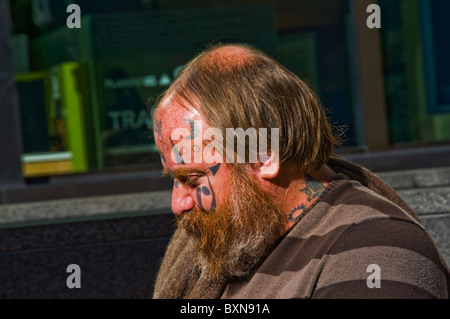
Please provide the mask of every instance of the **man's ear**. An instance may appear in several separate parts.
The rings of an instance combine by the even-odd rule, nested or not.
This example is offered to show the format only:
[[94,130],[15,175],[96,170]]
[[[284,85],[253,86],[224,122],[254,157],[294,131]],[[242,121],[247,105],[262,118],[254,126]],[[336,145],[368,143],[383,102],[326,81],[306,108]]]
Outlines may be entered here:
[[280,168],[280,164],[278,156],[275,155],[278,155],[274,152],[271,154],[266,154],[262,155],[260,154],[258,163],[255,166],[255,172],[260,178],[265,179],[271,179],[275,178],[279,174]]

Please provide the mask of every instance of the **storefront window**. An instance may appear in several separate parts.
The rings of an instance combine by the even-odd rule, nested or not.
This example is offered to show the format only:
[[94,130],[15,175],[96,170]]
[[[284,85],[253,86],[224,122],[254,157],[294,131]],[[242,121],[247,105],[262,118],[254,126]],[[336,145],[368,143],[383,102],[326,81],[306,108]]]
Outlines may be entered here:
[[[15,66],[22,116],[24,151],[22,158],[25,175],[29,177],[112,168],[159,165],[159,157],[155,147],[151,128],[153,124],[148,113],[157,97],[171,84],[181,67],[209,44],[224,42],[242,42],[251,44],[271,55],[305,80],[318,92],[333,124],[346,130],[345,146],[360,145],[361,137],[356,124],[359,120],[355,98],[357,91],[354,74],[355,64],[351,20],[348,0],[318,1],[215,1],[137,0],[129,1],[107,0],[98,1],[86,0],[11,0]],[[73,28],[67,23],[74,11],[67,10],[70,4],[77,4],[81,11],[79,26]]]
[[383,16],[383,22],[381,31],[384,55],[384,72],[388,111],[390,139],[391,144],[396,144],[416,142],[423,142],[430,143],[450,140],[450,84],[448,75],[450,71],[450,43],[447,39],[450,31],[448,20],[450,13],[450,2],[445,0],[379,0]]

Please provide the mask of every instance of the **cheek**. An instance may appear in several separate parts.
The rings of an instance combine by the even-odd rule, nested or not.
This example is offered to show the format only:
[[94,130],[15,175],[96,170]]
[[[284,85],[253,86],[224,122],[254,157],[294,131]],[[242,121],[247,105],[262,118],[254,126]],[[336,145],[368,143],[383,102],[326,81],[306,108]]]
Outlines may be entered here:
[[214,182],[211,179],[212,187],[213,191],[214,189],[217,204],[218,206],[228,201],[229,197],[230,199],[230,195],[234,190],[231,188],[233,187],[231,182],[230,181],[228,174],[219,175],[218,173],[217,178]]
[[216,196],[217,204],[220,204],[224,202],[228,199],[229,195],[229,194],[232,190],[229,189],[228,185],[224,183],[223,185],[220,185],[215,188],[216,190]]
[[218,201],[215,188],[213,187],[209,178],[208,176],[206,183],[200,186],[198,186],[195,190],[195,195],[199,208],[204,211],[210,212],[214,212],[216,209]]
[[228,174],[226,174],[226,170],[221,167],[217,167],[216,171],[213,167],[209,169],[213,172],[213,176],[208,176],[202,183],[202,184],[195,189],[195,197],[197,201],[199,208],[205,211],[215,211],[217,207],[222,205],[229,197],[230,191],[229,187],[229,183]]

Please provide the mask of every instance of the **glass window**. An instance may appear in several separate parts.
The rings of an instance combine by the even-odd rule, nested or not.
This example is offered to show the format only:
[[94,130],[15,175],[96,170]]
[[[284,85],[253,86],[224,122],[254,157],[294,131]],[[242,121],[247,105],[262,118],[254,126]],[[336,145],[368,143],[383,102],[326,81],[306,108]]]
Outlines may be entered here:
[[[97,1],[87,0],[12,0],[11,4],[12,12],[15,66],[20,98],[25,149],[22,158],[25,176],[37,176],[121,167],[147,167],[160,164],[151,131],[152,123],[148,113],[157,97],[170,85],[182,66],[209,44],[224,42],[243,42],[251,44],[271,55],[305,80],[319,93],[333,123],[346,129],[345,146],[360,145],[361,137],[357,127],[355,95],[357,96],[354,74],[355,58],[351,19],[347,0],[293,1],[248,1],[108,0]],[[76,11],[67,10],[69,4],[77,4],[81,12],[80,28],[70,28],[76,17]]]
[[450,63],[448,58],[450,51],[448,36],[450,29],[448,18],[450,14],[450,2],[445,0],[379,0],[383,16],[381,32],[384,56],[384,76],[387,101],[389,122],[390,142],[394,144],[417,142],[437,142],[450,140],[450,93],[449,79]]

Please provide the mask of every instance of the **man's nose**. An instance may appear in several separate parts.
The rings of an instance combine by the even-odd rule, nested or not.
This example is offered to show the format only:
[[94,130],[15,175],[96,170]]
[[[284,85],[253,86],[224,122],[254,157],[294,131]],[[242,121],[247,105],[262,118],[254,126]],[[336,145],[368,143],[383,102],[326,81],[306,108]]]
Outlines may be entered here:
[[172,197],[172,210],[175,215],[181,215],[184,211],[188,211],[192,209],[194,206],[194,201],[191,195],[191,192],[181,185],[177,186],[179,187],[174,186],[173,188]]

